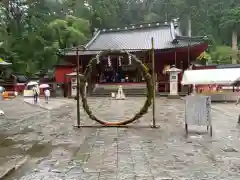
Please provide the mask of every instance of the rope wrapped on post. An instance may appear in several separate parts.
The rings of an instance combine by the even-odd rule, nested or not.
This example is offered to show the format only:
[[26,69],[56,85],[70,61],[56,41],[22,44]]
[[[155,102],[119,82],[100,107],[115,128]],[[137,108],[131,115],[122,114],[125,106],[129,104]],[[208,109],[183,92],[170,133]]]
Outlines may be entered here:
[[139,71],[143,76],[146,82],[147,89],[145,102],[143,106],[138,113],[135,114],[132,118],[118,122],[108,122],[104,120],[102,120],[95,116],[91,110],[88,104],[85,89],[85,85],[87,81],[91,76],[93,66],[95,66],[97,62],[97,58],[95,58],[91,59],[84,72],[82,80],[83,82],[80,83],[80,92],[82,100],[82,104],[85,111],[91,119],[105,126],[120,126],[129,124],[135,121],[140,118],[145,114],[148,112],[148,108],[150,107],[152,103],[153,93],[153,84],[151,75],[150,75],[147,67],[134,55],[128,52],[121,50],[109,50],[107,51],[103,51],[97,56],[105,56],[109,54],[110,53],[122,54],[124,53],[132,57],[132,59],[135,63],[136,66]]

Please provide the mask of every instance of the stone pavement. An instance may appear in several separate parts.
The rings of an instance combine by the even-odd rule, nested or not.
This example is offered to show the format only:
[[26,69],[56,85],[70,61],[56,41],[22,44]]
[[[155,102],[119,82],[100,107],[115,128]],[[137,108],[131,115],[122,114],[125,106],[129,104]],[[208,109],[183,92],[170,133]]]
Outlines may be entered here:
[[58,108],[69,103],[77,102],[73,99],[61,98],[51,98],[47,104],[44,99],[45,98],[40,98],[38,103],[36,104],[34,104],[34,102],[32,98],[21,98],[24,102],[35,106],[38,106],[44,109],[51,110],[55,108]]
[[[24,121],[27,123],[20,123],[16,125],[2,128],[0,125],[0,134],[4,136],[0,144],[0,164],[6,164],[14,159],[21,159],[21,165],[7,177],[3,179],[20,180],[50,180],[54,179],[71,180],[149,180],[210,180],[235,180],[240,179],[240,145],[239,141],[240,137],[240,126],[236,124],[240,107],[230,104],[212,104],[213,128],[214,133],[212,139],[206,132],[206,127],[189,127],[191,133],[186,137],[184,130],[184,101],[180,100],[169,100],[162,98],[156,98],[156,116],[157,124],[161,126],[159,129],[141,128],[87,128],[75,129],[72,125],[76,123],[76,108],[75,103],[71,104],[64,108],[54,109],[50,111],[38,110],[34,111],[35,116]],[[130,117],[141,108],[144,98],[130,98],[124,101],[111,100],[107,98],[90,98],[89,103],[96,115],[109,121],[117,121]],[[134,126],[151,124],[151,108],[147,115],[134,123]],[[81,109],[81,123],[86,125],[97,124],[91,121]]]

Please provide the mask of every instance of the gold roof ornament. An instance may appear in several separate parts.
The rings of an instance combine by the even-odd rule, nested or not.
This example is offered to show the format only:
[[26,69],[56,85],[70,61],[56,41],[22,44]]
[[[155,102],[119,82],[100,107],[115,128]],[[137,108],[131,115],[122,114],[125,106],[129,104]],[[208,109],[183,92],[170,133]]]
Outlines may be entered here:
[[170,65],[164,65],[164,67],[162,72],[165,76],[166,75],[168,70],[170,69]]

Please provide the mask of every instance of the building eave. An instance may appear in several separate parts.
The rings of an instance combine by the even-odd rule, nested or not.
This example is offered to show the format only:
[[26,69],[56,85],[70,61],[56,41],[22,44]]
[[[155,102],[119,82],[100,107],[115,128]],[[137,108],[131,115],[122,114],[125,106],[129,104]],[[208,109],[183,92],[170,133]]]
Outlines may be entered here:
[[77,48],[79,48],[78,55],[82,55],[87,56],[95,55],[102,51],[111,50],[122,50],[130,52],[136,52],[147,51],[152,49],[151,38],[154,38],[154,46],[156,50],[164,51],[166,49],[182,48],[192,46],[199,45],[207,42],[205,38],[207,36],[199,36],[195,37],[181,36],[181,34],[178,30],[178,26],[172,22],[162,24],[164,23],[154,22],[156,23],[150,23],[138,25],[130,25],[126,27],[110,29],[102,29],[97,31],[92,39],[85,45],[80,47],[82,48],[77,47],[70,49],[66,55],[73,56],[77,55]]
[[101,32],[101,30],[99,30],[87,44],[85,45],[85,49],[86,49],[94,42]]
[[195,36],[191,37],[187,36],[176,36],[176,39],[179,40],[185,40],[191,42],[192,41],[196,41],[203,42],[207,40],[208,40],[208,36]]

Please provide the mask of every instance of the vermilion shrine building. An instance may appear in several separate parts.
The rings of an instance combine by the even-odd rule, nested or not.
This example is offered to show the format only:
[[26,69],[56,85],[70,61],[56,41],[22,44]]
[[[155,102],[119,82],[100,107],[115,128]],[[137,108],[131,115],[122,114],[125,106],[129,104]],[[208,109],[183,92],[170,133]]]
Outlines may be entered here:
[[[84,71],[91,58],[96,57],[100,50],[126,50],[136,55],[151,71],[152,67],[151,56],[151,48],[152,50],[151,38],[154,38],[155,69],[159,92],[169,92],[169,75],[165,72],[172,64],[183,71],[189,67],[191,62],[196,60],[196,59],[202,52],[206,50],[208,45],[206,42],[204,37],[190,37],[182,36],[177,22],[173,20],[173,22],[161,24],[162,23],[156,23],[135,25],[114,29],[106,29],[98,30],[86,46],[86,51],[79,53],[80,72]],[[101,86],[116,85],[121,84],[125,86],[137,87],[144,83],[144,81],[137,71],[136,68],[130,58],[125,54],[114,54],[106,57],[99,57],[99,63],[97,66],[97,74],[93,79],[94,84],[97,84]],[[65,61],[70,64],[64,66],[62,65],[56,68],[56,81],[59,83],[69,83],[68,79],[64,78],[67,73],[73,72],[73,63],[76,69],[76,50],[65,52]],[[179,91],[184,91],[180,84],[182,72],[179,74]]]

